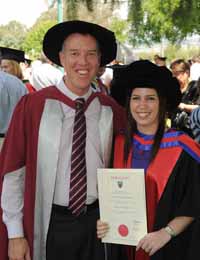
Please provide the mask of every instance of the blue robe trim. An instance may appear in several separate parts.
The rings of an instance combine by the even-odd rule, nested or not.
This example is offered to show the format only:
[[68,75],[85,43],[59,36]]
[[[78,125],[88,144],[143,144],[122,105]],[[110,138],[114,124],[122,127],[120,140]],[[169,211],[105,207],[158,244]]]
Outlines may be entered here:
[[[162,149],[173,147],[180,147],[185,151],[193,158],[198,162],[200,163],[200,146],[196,143],[188,136],[183,132],[179,131],[169,130],[171,131],[166,132],[163,137],[160,146],[161,150]],[[146,135],[139,133],[134,135],[134,140],[133,138],[134,145],[136,145],[139,150],[148,151],[150,151],[152,147],[154,135]]]

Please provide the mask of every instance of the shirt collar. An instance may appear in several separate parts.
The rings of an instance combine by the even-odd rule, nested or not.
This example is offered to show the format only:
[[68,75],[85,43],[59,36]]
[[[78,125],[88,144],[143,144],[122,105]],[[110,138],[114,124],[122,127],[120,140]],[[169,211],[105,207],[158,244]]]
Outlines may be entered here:
[[[72,92],[65,84],[63,78],[58,82],[58,83],[56,87],[65,95],[71,99],[74,100],[78,98],[80,98],[80,96],[77,95]],[[92,88],[90,87],[88,91],[85,95],[81,96],[83,98],[86,100],[87,100],[92,93]]]

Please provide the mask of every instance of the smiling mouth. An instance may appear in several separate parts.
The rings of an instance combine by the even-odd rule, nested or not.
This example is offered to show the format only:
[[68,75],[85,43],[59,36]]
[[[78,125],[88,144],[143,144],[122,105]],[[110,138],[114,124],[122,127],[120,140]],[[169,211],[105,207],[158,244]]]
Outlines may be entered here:
[[77,73],[81,76],[85,76],[89,74],[89,71],[87,70],[77,70]]
[[142,117],[147,117],[145,116],[150,115],[150,112],[137,112],[138,115]]

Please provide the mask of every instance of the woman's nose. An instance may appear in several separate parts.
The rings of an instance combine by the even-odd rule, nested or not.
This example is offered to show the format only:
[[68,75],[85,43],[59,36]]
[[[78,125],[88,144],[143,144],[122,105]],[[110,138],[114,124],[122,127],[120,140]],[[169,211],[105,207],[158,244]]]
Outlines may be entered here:
[[140,106],[144,106],[148,103],[147,102],[143,97],[142,99],[140,99],[139,104]]

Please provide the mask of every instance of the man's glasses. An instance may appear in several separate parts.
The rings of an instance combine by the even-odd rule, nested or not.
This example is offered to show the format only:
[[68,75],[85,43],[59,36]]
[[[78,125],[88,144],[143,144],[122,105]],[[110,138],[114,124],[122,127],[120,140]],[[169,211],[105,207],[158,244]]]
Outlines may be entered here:
[[176,77],[184,73],[186,72],[184,70],[180,70],[174,71],[172,70],[173,75]]

